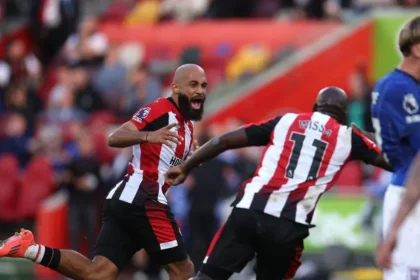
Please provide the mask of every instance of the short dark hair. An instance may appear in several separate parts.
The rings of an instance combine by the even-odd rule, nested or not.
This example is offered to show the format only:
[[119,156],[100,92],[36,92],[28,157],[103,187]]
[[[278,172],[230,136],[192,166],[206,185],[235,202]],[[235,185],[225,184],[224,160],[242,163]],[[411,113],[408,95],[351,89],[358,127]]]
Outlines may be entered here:
[[406,23],[400,31],[398,40],[399,48],[404,57],[408,57],[411,53],[411,49],[413,45],[420,43],[420,16],[417,16]]

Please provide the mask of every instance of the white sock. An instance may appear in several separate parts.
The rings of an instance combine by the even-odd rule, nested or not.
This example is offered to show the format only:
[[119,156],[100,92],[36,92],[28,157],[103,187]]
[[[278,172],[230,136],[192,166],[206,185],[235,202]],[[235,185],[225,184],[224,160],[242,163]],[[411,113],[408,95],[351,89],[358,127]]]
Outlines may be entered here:
[[45,246],[36,244],[34,245],[29,246],[25,253],[25,258],[26,258],[33,261],[37,263],[40,263],[44,256],[45,252]]

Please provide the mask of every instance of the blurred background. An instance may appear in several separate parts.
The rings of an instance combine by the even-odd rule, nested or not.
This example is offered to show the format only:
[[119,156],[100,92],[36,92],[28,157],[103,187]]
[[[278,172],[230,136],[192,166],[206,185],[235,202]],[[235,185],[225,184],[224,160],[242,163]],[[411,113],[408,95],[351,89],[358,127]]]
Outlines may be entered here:
[[[53,247],[76,249],[91,257],[100,223],[101,208],[106,192],[122,178],[131,155],[131,149],[110,149],[106,143],[107,135],[117,126],[128,120],[139,107],[169,94],[173,71],[182,63],[198,63],[206,70],[209,83],[205,119],[196,126],[199,143],[244,124],[287,112],[302,112],[310,110],[317,92],[325,86],[334,85],[344,88],[350,96],[348,123],[355,123],[364,130],[372,131],[369,108],[371,88],[376,79],[397,65],[399,58],[396,47],[396,34],[403,23],[419,12],[420,0],[0,0],[0,240],[11,235],[21,227],[32,229],[39,243]],[[295,279],[381,279],[381,273],[374,267],[373,254],[379,236],[380,204],[391,174],[356,163],[350,163],[344,170],[335,187],[320,202],[313,221],[317,224],[306,241],[302,265]],[[182,230],[192,259],[198,269],[214,233],[230,212],[229,205],[240,182],[252,176],[261,151],[258,147],[224,153],[196,170],[183,185],[174,187],[168,192],[171,206]],[[1,259],[0,264],[0,279],[62,279],[54,272],[25,260]],[[141,250],[122,274],[120,279],[168,279],[164,271]],[[252,261],[243,272],[231,278],[237,280],[254,279]]]

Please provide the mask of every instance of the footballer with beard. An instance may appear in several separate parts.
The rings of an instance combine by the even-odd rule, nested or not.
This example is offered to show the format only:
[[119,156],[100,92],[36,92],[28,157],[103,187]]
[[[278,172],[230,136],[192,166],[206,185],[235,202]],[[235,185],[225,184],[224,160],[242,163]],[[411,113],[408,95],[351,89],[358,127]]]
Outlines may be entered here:
[[182,163],[195,149],[193,122],[202,120],[207,84],[205,71],[199,66],[194,64],[184,64],[176,70],[172,85],[172,95],[168,98],[160,98],[153,103],[140,108],[130,120],[110,134],[108,141],[109,146],[119,148],[132,147],[133,153],[126,175],[108,194],[104,203],[102,225],[95,248],[95,256],[92,261],[75,251],[51,248],[34,242],[34,235],[28,230],[22,230],[3,242],[0,248],[0,256],[29,259],[34,262],[50,268],[70,278],[77,279],[117,279],[119,273],[137,251],[144,249],[168,271],[171,280],[185,280],[193,276],[194,268],[188,256],[180,230],[168,206],[168,202],[165,196],[170,186],[165,181],[165,174],[169,169]]

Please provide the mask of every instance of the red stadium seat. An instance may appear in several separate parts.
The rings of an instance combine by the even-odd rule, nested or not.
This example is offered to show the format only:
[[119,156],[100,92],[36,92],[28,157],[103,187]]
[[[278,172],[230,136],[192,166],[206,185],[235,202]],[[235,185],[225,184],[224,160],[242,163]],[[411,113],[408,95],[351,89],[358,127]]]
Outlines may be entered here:
[[40,203],[52,193],[54,188],[54,175],[53,170],[48,160],[42,157],[36,157],[30,161],[26,171],[22,178],[21,189],[21,194],[18,199],[18,208],[22,218],[34,218],[40,205]]
[[16,206],[17,198],[19,190],[19,168],[18,161],[13,154],[7,154],[0,156],[0,203],[1,207],[0,216],[0,221],[4,222],[8,222],[15,221],[18,217],[18,213],[16,210]]
[[14,178],[18,176],[19,170],[19,164],[17,158],[12,154],[4,154],[0,156],[0,176],[1,180],[5,179],[7,177],[12,177]]

